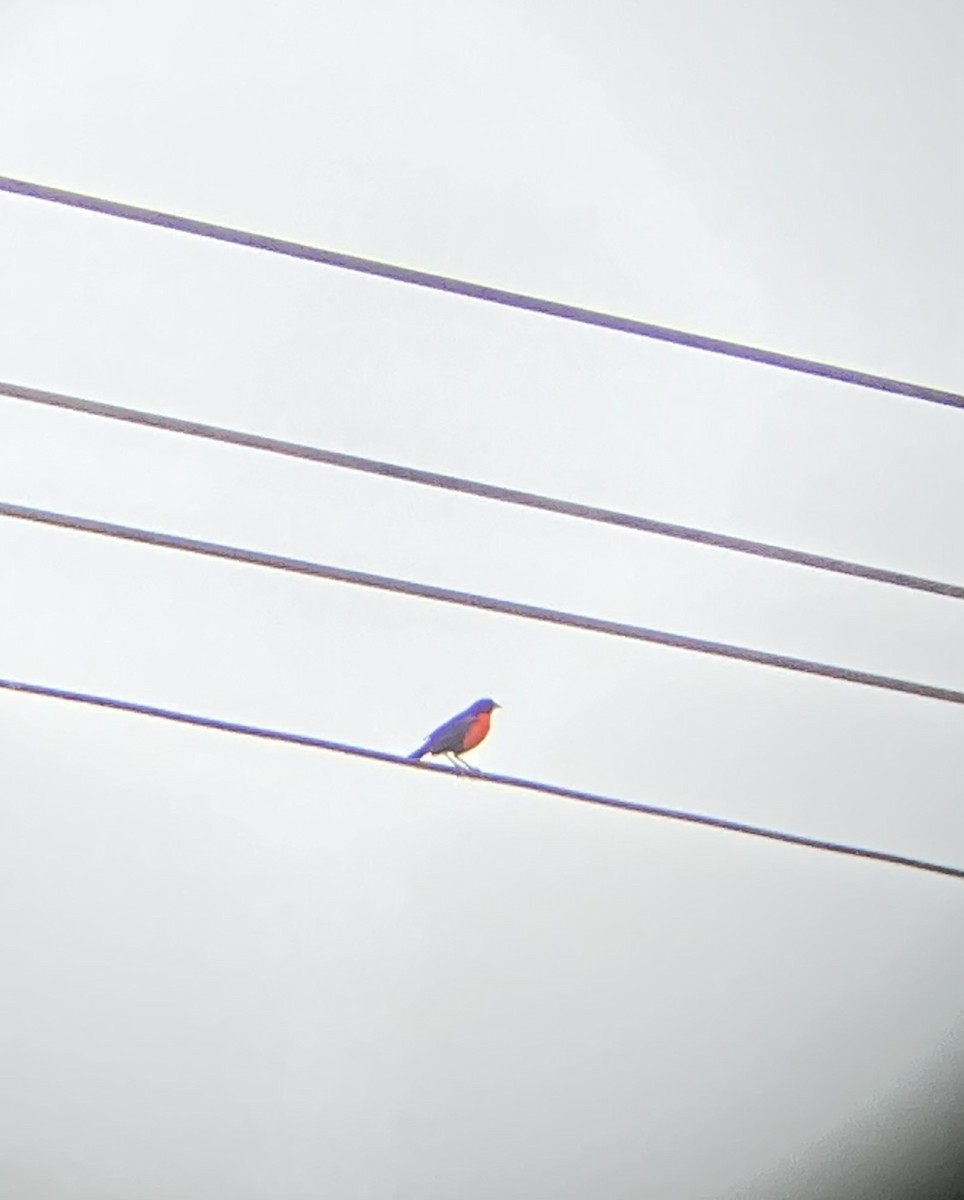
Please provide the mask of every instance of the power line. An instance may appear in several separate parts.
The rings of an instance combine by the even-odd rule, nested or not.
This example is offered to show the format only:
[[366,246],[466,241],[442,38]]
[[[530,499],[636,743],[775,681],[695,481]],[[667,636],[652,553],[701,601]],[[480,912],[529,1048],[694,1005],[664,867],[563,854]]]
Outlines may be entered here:
[[469,495],[485,499],[690,542],[706,546],[963,600],[964,586],[719,533],[520,490],[317,447],[178,418],[147,411],[113,405],[0,381],[0,395],[43,405],[174,433],[228,444]]
[[0,502],[1,516],[262,567],[512,616],[792,671],[964,705],[964,692],[826,663],[619,622],[310,561],[76,516]]
[[114,698],[0,678],[0,689],[134,714],[221,732],[327,751],[416,770],[438,772],[483,783],[548,795],[685,823],[694,824],[779,842],[911,868],[957,878],[964,878],[964,869],[897,854],[809,837],[702,814],[667,808],[507,775],[484,773],[469,773],[373,749],[280,730],[238,723]]
[[964,395],[799,357],[644,322],[626,317],[326,249],[18,179],[0,176],[0,191],[73,207],[109,216],[269,252],[570,321],[740,359],[888,393],[904,396],[964,409]]

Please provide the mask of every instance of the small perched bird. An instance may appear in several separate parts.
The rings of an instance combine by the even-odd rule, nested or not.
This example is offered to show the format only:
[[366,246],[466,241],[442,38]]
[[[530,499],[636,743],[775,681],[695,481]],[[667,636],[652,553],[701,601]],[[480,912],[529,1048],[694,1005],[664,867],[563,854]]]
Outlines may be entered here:
[[410,760],[418,760],[427,754],[436,755],[443,754],[459,766],[468,770],[476,769],[463,761],[461,755],[481,743],[488,734],[493,710],[500,706],[489,697],[477,701],[467,709],[448,720],[431,733],[420,747],[409,755]]

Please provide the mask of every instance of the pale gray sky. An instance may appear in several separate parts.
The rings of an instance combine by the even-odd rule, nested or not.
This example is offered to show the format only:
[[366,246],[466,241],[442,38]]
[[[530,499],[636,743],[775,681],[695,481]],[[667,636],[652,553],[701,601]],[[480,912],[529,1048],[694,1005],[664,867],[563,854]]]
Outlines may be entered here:
[[[958,881],[412,772],[2,693],[0,1190],[19,1200],[174,1200],[720,1198],[885,1194],[952,1143],[964,1063],[964,891]],[[964,11],[957,3],[522,3],[7,3],[0,10],[0,172],[958,390],[964,389]],[[964,580],[964,414],[0,195],[0,378],[541,491],[959,582]],[[407,752],[445,716],[488,693],[504,705],[476,759],[481,767],[964,864],[963,714],[947,705],[1,520],[0,674]],[[0,400],[0,499],[204,537],[964,688],[962,604],[768,563]]]

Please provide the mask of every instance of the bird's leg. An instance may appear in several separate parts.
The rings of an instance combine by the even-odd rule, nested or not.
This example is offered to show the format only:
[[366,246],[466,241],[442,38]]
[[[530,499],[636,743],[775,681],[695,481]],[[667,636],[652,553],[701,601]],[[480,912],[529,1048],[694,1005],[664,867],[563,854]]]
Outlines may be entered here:
[[454,757],[457,760],[461,767],[466,772],[477,775],[481,774],[480,770],[474,766],[464,761],[457,752]]

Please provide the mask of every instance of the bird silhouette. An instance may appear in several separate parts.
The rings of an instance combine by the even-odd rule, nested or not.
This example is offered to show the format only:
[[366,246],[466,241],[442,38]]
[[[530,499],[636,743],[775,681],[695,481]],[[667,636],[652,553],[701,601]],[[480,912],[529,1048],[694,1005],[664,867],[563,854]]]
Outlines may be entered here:
[[448,720],[428,735],[423,744],[409,755],[410,760],[418,760],[427,755],[445,755],[460,768],[472,771],[478,770],[462,760],[461,755],[479,745],[489,733],[492,710],[501,706],[489,698],[483,698]]

